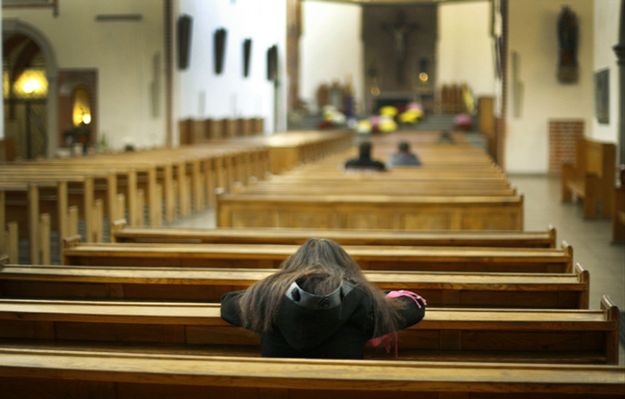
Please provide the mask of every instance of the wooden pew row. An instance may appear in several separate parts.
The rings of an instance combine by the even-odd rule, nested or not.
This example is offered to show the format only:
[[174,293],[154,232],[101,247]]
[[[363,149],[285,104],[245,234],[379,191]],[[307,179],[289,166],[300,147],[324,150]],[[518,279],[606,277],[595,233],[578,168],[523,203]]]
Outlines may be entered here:
[[204,119],[200,120],[194,119],[183,119],[178,122],[180,131],[180,145],[191,145],[205,143],[208,141],[219,140],[226,138],[241,137],[255,135],[262,135],[264,132],[264,120],[261,118],[246,118]]
[[[79,209],[79,220],[84,223],[85,231],[85,238],[90,241],[100,241],[102,236],[101,227],[105,208],[109,208],[108,193],[110,186],[106,186],[98,188],[95,184],[96,180],[90,176],[79,176],[59,171],[56,175],[51,175],[41,172],[13,175],[3,174],[0,180],[0,189],[8,186],[6,204],[11,209],[6,211],[16,220],[26,221],[31,215],[39,213],[39,208],[50,214],[55,229],[58,229],[60,237],[67,236],[69,207],[75,206]],[[24,236],[28,237],[35,249],[42,246],[38,240],[38,229],[36,224],[31,223],[23,225]]]
[[[569,273],[573,271],[572,258],[572,248],[566,244],[563,249],[521,248],[414,247],[378,246],[344,246],[344,248],[364,270],[392,270],[504,272]],[[65,265],[88,266],[141,266],[245,268],[277,268],[286,259],[298,249],[298,245],[240,244],[172,244],[118,243],[74,243],[64,250]]]
[[361,183],[380,182],[412,183],[419,182],[444,182],[452,184],[469,180],[476,183],[498,183],[507,182],[505,176],[496,174],[470,171],[465,170],[461,172],[448,171],[444,170],[414,170],[409,173],[399,172],[399,167],[383,173],[368,173],[360,171],[350,170],[328,173],[324,173],[312,171],[301,173],[296,169],[286,174],[272,176],[271,181],[295,184],[304,184],[320,182],[330,182],[340,184],[348,182],[357,182]]
[[[481,187],[498,188],[509,188],[510,184],[504,176],[492,175],[494,176],[478,175],[472,175],[468,173],[453,173],[446,171],[431,171],[424,170],[421,175],[414,173],[397,173],[393,170],[387,173],[389,176],[398,175],[397,178],[384,179],[383,174],[342,173],[328,174],[323,176],[312,171],[305,174],[298,174],[292,173],[281,175],[275,175],[263,184],[268,184],[286,186],[297,184],[326,184],[339,182],[351,186],[356,186],[363,183],[379,185],[380,186],[396,186],[402,184],[410,184],[414,186],[427,185],[442,185],[451,183],[469,185],[477,185]],[[374,178],[374,176],[382,176],[381,178]]]
[[253,244],[302,244],[312,237],[331,239],[342,245],[381,245],[404,246],[509,247],[540,248],[556,248],[556,229],[551,226],[545,231],[504,231],[500,232],[480,231],[469,232],[465,231],[438,231],[434,232],[418,231],[360,230],[323,230],[286,228],[276,229],[267,228],[247,229],[201,229],[179,228],[142,228],[126,227],[124,221],[119,221],[115,226],[113,238],[116,242],[139,243],[230,243]]
[[[75,233],[73,227],[68,226],[70,209],[75,204],[79,212],[79,218],[85,224],[85,238],[90,241],[101,241],[104,235],[104,211],[110,224],[124,215],[127,208],[129,217],[137,225],[142,225],[144,203],[148,208],[149,220],[159,225],[164,198],[169,222],[173,219],[172,206],[177,205],[171,200],[175,188],[181,196],[184,192],[187,199],[192,197],[187,191],[193,189],[195,211],[201,209],[204,189],[214,206],[216,198],[214,194],[217,184],[230,185],[228,179],[246,182],[250,176],[256,174],[262,178],[269,165],[261,158],[266,149],[254,145],[242,144],[243,149],[227,149],[225,154],[214,155],[215,149],[208,151],[195,149],[184,151],[185,161],[179,161],[174,151],[170,157],[163,153],[155,160],[148,162],[144,153],[139,160],[124,160],[123,156],[104,156],[67,160],[53,160],[0,165],[0,191],[5,192],[2,211],[18,222],[18,230],[22,236],[28,238],[31,244],[31,263],[50,263],[39,259],[38,253],[43,248],[49,248],[49,243],[41,242],[40,236],[43,232],[33,216],[38,214],[40,208],[49,214],[53,230],[58,231],[59,239]],[[176,184],[176,169],[178,178],[186,179],[189,172],[191,184]],[[215,162],[213,175],[208,176],[208,169],[212,167]],[[199,163],[198,158],[203,163],[204,169],[195,168]],[[35,187],[37,196],[33,194],[28,184]],[[198,175],[200,169],[206,176]],[[2,221],[2,231],[7,226]],[[5,195],[7,191],[11,191],[10,196]],[[127,197],[128,207],[124,204]],[[6,211],[7,203],[11,208]],[[186,162],[194,167],[189,168]],[[226,163],[228,157],[233,158]]]
[[227,194],[218,196],[217,225],[221,228],[244,228],[275,227],[286,228],[301,227],[321,229],[379,229],[402,230],[523,230],[523,196],[509,196],[404,196],[366,195],[260,195],[243,193],[241,194]]
[[[453,146],[427,145],[418,145],[412,148],[413,152],[423,161],[423,166],[438,166],[449,169],[460,164],[464,164],[474,166],[488,167],[494,169],[499,169],[493,162],[491,158],[480,148],[465,145]],[[326,167],[358,156],[358,150],[354,145],[351,148],[326,158],[318,165],[312,165],[311,168]],[[373,146],[372,158],[381,160],[383,162],[389,159],[391,155],[397,151],[397,147],[380,147],[374,143]]]
[[[428,308],[426,318],[419,323],[399,332],[399,355],[401,359],[411,359],[449,361],[501,361],[568,363],[618,364],[618,346],[619,310],[604,296],[599,310],[555,310]],[[259,337],[250,331],[230,325],[220,318],[220,304],[190,303],[61,300],[1,299],[0,304],[0,339],[5,342],[19,340],[55,342],[92,342],[195,347],[216,355],[259,355]],[[391,358],[382,348],[367,348],[367,357]]]
[[[302,168],[297,172],[273,179],[269,182],[251,186],[235,194],[221,196],[218,200],[218,226],[223,227],[282,227],[392,229],[463,229],[480,230],[484,229],[507,230],[522,229],[522,197],[515,196],[513,191],[480,189],[480,186],[493,184],[499,187],[509,187],[505,177],[482,151],[474,152],[478,164],[472,164],[466,159],[460,160],[462,167],[442,169],[447,175],[456,179],[454,185],[443,181],[434,183],[437,175],[420,168],[400,173],[402,180],[398,182],[382,177],[394,173],[376,174],[385,183],[375,184],[370,180],[364,185],[355,180],[353,185],[340,180],[345,174],[336,167],[337,156],[327,157],[321,162]],[[482,176],[498,177],[494,180],[473,183],[470,179],[458,179],[458,170],[465,171],[465,165],[474,165]],[[419,172],[428,179],[428,183],[405,182]],[[306,180],[306,176],[317,176],[315,181]],[[492,195],[477,195],[481,192]],[[410,187],[415,187],[411,195]]]
[[349,399],[379,399],[397,395],[434,399],[509,399],[530,397],[536,399],[617,399],[625,395],[625,368],[616,366],[596,365],[564,365],[542,364],[386,361],[280,359],[237,357],[219,357],[196,354],[165,354],[142,351],[89,350],[71,347],[49,348],[3,345],[0,349],[0,383],[8,398],[42,399],[99,397],[103,399],[172,398],[186,399],[231,397],[249,399],[297,397],[303,399],[326,397],[339,397]]
[[[205,208],[205,192],[210,193],[215,187],[205,187],[205,183],[209,180],[208,171],[212,166],[206,163],[215,162],[215,173],[220,175],[213,179],[228,190],[235,179],[245,183],[250,171],[263,168],[262,160],[258,160],[252,165],[246,165],[254,161],[249,159],[255,153],[267,151],[264,147],[253,144],[224,142],[212,147],[185,148],[137,152],[130,156],[125,154],[99,155],[85,158],[41,161],[33,163],[21,163],[15,166],[19,172],[27,168],[38,170],[54,168],[77,170],[79,174],[88,174],[97,171],[101,173],[103,169],[116,173],[118,178],[123,180],[128,186],[127,198],[131,224],[143,225],[143,209],[137,209],[135,197],[138,189],[143,189],[147,200],[148,219],[151,226],[161,225],[161,202],[166,201],[166,219],[172,222],[176,199],[180,205],[182,216],[190,215],[191,207],[197,211]],[[174,195],[174,184],[176,184],[178,195]],[[261,178],[265,172],[259,171],[257,176]],[[187,203],[193,195],[194,203]]]
[[5,218],[2,205],[4,201],[4,192],[0,191],[0,219],[3,221],[0,225],[0,253],[5,253],[6,261],[10,263],[19,263],[19,227],[17,222],[12,222],[4,223]]
[[406,130],[403,129],[400,131],[393,132],[393,134],[378,136],[374,139],[376,146],[390,146],[394,148],[402,141],[408,141],[412,146],[425,144],[434,145],[440,145],[442,144],[452,146],[450,145],[468,144],[468,141],[465,132],[461,131],[453,131],[449,132],[450,136],[453,141],[450,143],[445,142],[441,144],[441,136],[445,133],[441,130],[424,131]]
[[[120,167],[119,162],[104,162],[87,159],[78,161],[70,160],[51,160],[5,165],[2,169],[3,179],[11,179],[15,181],[35,180],[62,181],[67,181],[70,175],[75,179],[82,179],[86,182],[80,190],[70,189],[70,195],[77,197],[76,201],[87,201],[90,196],[101,200],[106,211],[107,219],[110,224],[119,217],[123,217],[116,208],[116,199],[117,193],[125,193],[128,203],[126,207],[132,220],[136,220],[143,217],[143,209],[139,209],[137,198],[141,189],[146,197],[146,204],[151,211],[151,218],[155,226],[159,225],[154,212],[160,205],[161,200],[157,194],[158,184],[155,179],[155,170],[151,165],[145,166],[138,166],[134,164],[125,164]],[[93,240],[97,234],[101,236],[101,232],[93,232],[93,226],[97,221],[87,213],[84,218],[87,231],[91,231],[88,239]]]
[[455,159],[452,154],[438,154],[433,156],[441,161],[449,159],[449,163],[439,163],[423,164],[418,167],[403,166],[389,169],[385,172],[374,173],[374,172],[355,169],[343,170],[344,161],[354,157],[344,156],[339,157],[333,156],[325,158],[322,161],[300,166],[292,170],[287,176],[291,175],[301,178],[314,178],[314,176],[319,176],[319,178],[329,178],[339,176],[345,176],[363,174],[382,177],[386,176],[389,178],[405,178],[410,176],[421,177],[431,174],[435,174],[443,177],[454,176],[467,176],[485,178],[484,177],[505,179],[505,175],[501,169],[495,165],[488,163],[473,163],[469,160]]
[[[78,234],[79,209],[91,204],[90,208],[91,218],[102,218],[103,209],[100,201],[89,198],[78,204],[68,193],[68,188],[75,184],[84,184],[82,179],[77,180],[69,179],[69,181],[53,182],[49,181],[24,183],[0,181],[0,228],[4,233],[0,235],[0,251],[11,255],[11,260],[18,263],[18,244],[21,238],[29,241],[29,261],[34,264],[49,263],[51,254],[51,243],[50,236],[52,231],[57,231],[59,239],[59,248],[63,248],[62,241],[63,236]],[[93,229],[97,229],[97,222]],[[7,239],[1,239],[6,235]]]
[[[92,299],[156,300],[218,302],[225,292],[245,289],[253,283],[275,272],[275,269],[162,268],[146,267],[43,266],[5,264],[0,267],[0,298]],[[367,279],[382,289],[406,289],[418,292],[426,298],[430,306],[451,307],[516,308],[557,309],[588,309],[589,273],[577,264],[574,273],[560,274],[516,273],[434,272],[366,271]]]
[[269,148],[271,164],[271,172],[275,174],[282,173],[299,165],[318,160],[338,151],[344,150],[352,146],[353,142],[353,133],[348,130],[338,130],[334,131],[296,131],[274,134],[270,136],[245,138],[244,141],[265,145]]
[[372,195],[383,194],[389,196],[415,196],[419,195],[442,196],[504,196],[509,197],[517,194],[515,189],[509,187],[494,185],[480,185],[466,180],[462,182],[451,184],[447,182],[425,183],[406,183],[380,184],[374,182],[350,184],[346,182],[338,185],[331,182],[308,184],[289,185],[264,182],[246,187],[238,192],[251,195],[324,195],[328,194],[335,195]]
[[578,198],[583,199],[583,213],[585,218],[595,218],[598,213],[603,217],[607,218],[611,216],[614,205],[612,192],[615,180],[616,150],[616,144],[596,141],[585,137],[580,137],[576,143],[576,157],[575,164],[563,164],[561,179],[562,202],[570,202],[574,195]]

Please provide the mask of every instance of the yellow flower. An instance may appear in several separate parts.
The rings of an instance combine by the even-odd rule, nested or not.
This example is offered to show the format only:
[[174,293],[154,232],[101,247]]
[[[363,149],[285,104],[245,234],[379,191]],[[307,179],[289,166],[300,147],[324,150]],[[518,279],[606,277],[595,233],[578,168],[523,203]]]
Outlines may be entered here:
[[397,115],[398,111],[396,107],[392,106],[385,106],[380,109],[380,115],[385,116],[391,117],[395,117]]
[[361,134],[366,134],[371,132],[372,126],[371,122],[367,119],[364,119],[357,122],[356,131]]
[[418,120],[419,120],[422,115],[422,112],[418,110],[409,110],[405,112],[401,114],[400,113],[399,120],[403,123],[414,123]]
[[397,125],[395,121],[391,118],[387,117],[383,117],[380,121],[379,128],[380,131],[384,133],[390,133],[396,130],[397,130]]

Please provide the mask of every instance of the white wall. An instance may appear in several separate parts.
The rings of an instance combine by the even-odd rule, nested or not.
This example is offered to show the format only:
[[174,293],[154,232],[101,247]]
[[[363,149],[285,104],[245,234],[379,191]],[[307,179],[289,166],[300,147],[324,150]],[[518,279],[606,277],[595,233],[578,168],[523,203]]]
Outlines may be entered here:
[[335,81],[345,84],[351,77],[357,110],[361,112],[364,104],[364,65],[363,45],[361,40],[362,20],[362,10],[360,6],[354,5],[312,1],[303,1],[303,35],[300,42],[300,96],[310,106],[311,110],[316,111],[316,91],[321,84],[330,84]]
[[[286,0],[238,0],[234,2],[230,0],[179,0],[178,9],[179,14],[187,14],[193,16],[191,54],[189,69],[178,71],[176,78],[176,114],[173,119],[188,118],[211,118],[260,116],[264,118],[266,132],[274,131],[274,95],[273,83],[266,79],[266,51],[271,45],[278,44],[280,82],[278,122],[276,130],[284,130],[286,126]],[[225,65],[221,75],[215,75],[213,63],[213,37],[214,31],[221,28],[227,29]],[[252,38],[252,52],[249,78],[244,78],[242,74],[242,43],[245,38]]]
[[[150,85],[154,79],[152,61],[154,54],[160,53],[163,61],[163,7],[161,2],[149,0],[64,0],[59,2],[59,17],[53,17],[51,9],[5,9],[2,17],[7,19],[14,18],[35,27],[44,34],[52,45],[60,69],[98,68],[98,96],[97,113],[99,130],[98,137],[105,135],[108,142],[113,148],[121,148],[129,139],[138,147],[146,147],[164,144],[164,95],[162,89],[158,96],[159,111],[156,117],[152,115],[152,100]],[[144,17],[140,22],[95,22],[97,14],[115,14],[136,12]],[[163,68],[159,69],[157,79],[161,80],[160,88],[164,88]]]
[[609,124],[599,124],[593,112],[591,129],[588,135],[597,139],[616,143],[618,138],[618,120],[619,116],[618,109],[619,93],[618,89],[619,81],[619,75],[618,66],[616,62],[616,56],[612,48],[618,41],[618,36],[620,8],[621,0],[595,0],[594,17],[595,34],[594,39],[594,71],[609,68],[610,89],[609,96],[610,105],[609,114]]
[[439,36],[437,50],[437,85],[466,82],[476,96],[485,95],[495,95],[495,77],[493,43],[490,34],[490,5],[488,1],[481,2],[440,4],[438,15]]
[[[554,118],[580,118],[584,120],[586,132],[592,128],[593,106],[593,47],[594,3],[586,0],[567,0],[566,4],[577,14],[579,27],[578,55],[579,71],[579,81],[575,84],[560,84],[556,76],[558,57],[557,20],[563,2],[538,0],[509,1],[509,29],[507,129],[506,140],[506,169],[510,172],[537,173],[546,173],[548,166],[548,120]],[[519,54],[519,79],[523,86],[523,96],[520,103],[520,114],[516,117],[513,112],[514,104],[511,55],[514,51]]]

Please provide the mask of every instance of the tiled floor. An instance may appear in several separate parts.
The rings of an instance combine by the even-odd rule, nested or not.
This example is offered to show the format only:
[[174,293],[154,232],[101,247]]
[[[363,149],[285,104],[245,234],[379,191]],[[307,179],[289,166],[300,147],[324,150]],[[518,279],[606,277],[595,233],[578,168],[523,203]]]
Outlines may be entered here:
[[559,241],[565,240],[572,245],[574,252],[574,261],[579,263],[586,269],[590,271],[590,304],[592,308],[598,308],[602,294],[607,294],[621,310],[625,310],[625,246],[611,244],[611,220],[585,220],[582,215],[580,204],[564,204],[560,202],[560,187],[558,178],[541,176],[519,176],[511,175],[509,177],[514,187],[524,195],[525,209],[525,230],[544,230],[550,224],[556,227]]
[[[579,263],[590,272],[590,308],[599,308],[602,295],[608,295],[621,310],[625,310],[625,245],[611,245],[611,220],[586,220],[582,217],[580,204],[562,204],[560,200],[559,179],[545,176],[530,176],[510,175],[510,179],[512,183],[525,198],[525,230],[546,230],[550,224],[556,227],[559,241],[565,240],[572,245],[574,252],[574,261]],[[215,228],[215,213],[210,211],[178,222],[174,226],[201,228]],[[625,349],[621,346],[620,363],[625,365]]]

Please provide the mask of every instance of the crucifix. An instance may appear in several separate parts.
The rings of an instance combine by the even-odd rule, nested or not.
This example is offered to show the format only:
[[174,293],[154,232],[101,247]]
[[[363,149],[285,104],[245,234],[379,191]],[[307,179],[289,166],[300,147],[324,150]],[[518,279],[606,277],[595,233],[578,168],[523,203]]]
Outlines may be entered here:
[[403,83],[405,79],[405,66],[407,51],[407,43],[409,35],[418,28],[416,23],[407,23],[405,19],[405,12],[399,10],[396,15],[396,21],[392,24],[383,24],[382,28],[391,35],[394,43],[395,60],[396,68],[396,78],[398,83]]

